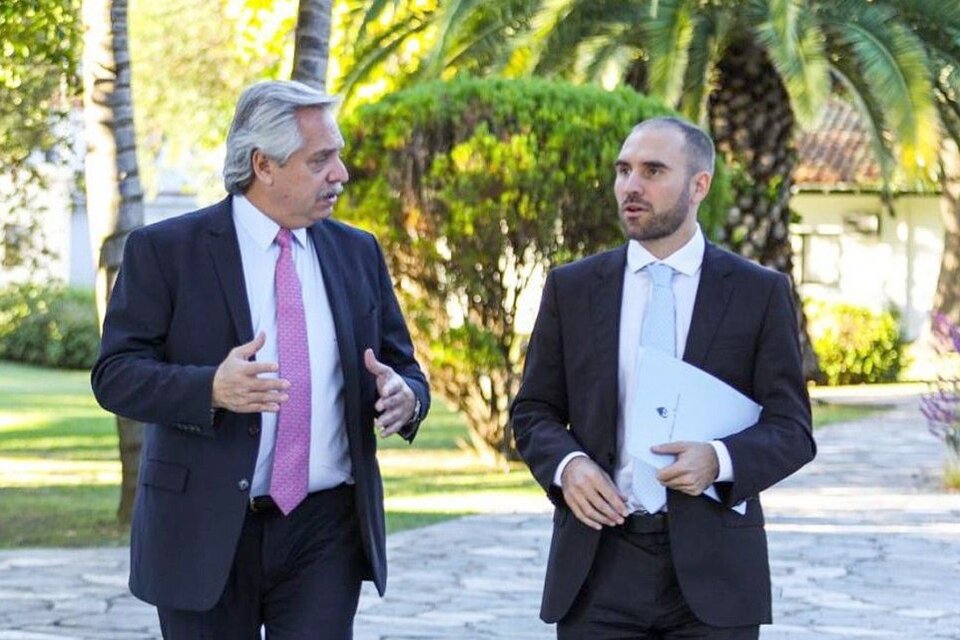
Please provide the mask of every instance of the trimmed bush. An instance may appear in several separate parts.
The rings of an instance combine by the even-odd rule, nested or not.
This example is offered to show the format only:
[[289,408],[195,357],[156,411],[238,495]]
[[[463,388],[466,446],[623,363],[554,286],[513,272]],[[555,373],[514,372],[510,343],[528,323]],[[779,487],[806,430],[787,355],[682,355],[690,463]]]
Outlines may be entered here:
[[866,308],[848,304],[819,301],[807,301],[805,305],[810,336],[828,385],[895,382],[900,372],[907,364],[897,313],[890,311],[878,313]]
[[0,290],[0,359],[55,368],[70,369],[90,368],[94,363],[99,345],[98,321],[93,291],[68,288],[58,285],[18,284]]
[[[512,443],[507,424],[508,406],[519,385],[526,337],[516,326],[528,284],[535,294],[549,268],[625,242],[613,192],[614,164],[622,142],[634,124],[646,118],[671,113],[662,103],[626,88],[612,91],[545,80],[463,79],[416,86],[354,111],[343,122],[352,179],[339,209],[346,218],[374,232],[383,243],[393,276],[398,279],[416,343],[430,370],[432,386],[457,405],[467,418],[475,440],[510,456]],[[708,200],[700,207],[701,223],[709,235],[726,214],[730,186],[721,167]]]

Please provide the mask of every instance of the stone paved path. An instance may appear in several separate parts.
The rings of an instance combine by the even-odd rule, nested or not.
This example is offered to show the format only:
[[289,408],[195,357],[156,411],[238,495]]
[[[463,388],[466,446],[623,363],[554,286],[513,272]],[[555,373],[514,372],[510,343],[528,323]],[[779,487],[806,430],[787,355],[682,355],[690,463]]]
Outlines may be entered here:
[[[944,447],[927,433],[913,401],[901,403],[889,413],[858,422],[832,426],[817,434],[821,450],[815,463],[764,495],[774,584],[775,625],[763,628],[762,640],[804,640],[844,638],[960,639],[960,494],[945,494],[937,488],[935,479],[943,459]],[[382,600],[365,587],[356,626],[356,640],[471,639],[552,639],[552,629],[536,619],[550,528],[548,513],[535,514],[475,516],[391,536],[388,541],[391,574],[389,595]],[[142,640],[158,637],[153,610],[133,599],[126,590],[126,550],[119,549],[0,551],[0,640]]]

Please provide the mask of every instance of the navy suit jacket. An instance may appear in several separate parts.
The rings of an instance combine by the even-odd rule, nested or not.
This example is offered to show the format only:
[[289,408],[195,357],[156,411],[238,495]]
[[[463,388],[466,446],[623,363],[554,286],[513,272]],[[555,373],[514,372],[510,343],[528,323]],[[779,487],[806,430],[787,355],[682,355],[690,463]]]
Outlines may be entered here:
[[[137,495],[132,522],[130,589],[141,599],[160,606],[202,611],[213,607],[224,589],[248,507],[249,491],[259,444],[260,414],[237,414],[223,410],[211,413],[212,380],[216,369],[231,349],[254,338],[230,198],[216,205],[136,230],[127,239],[123,262],[107,311],[99,357],[92,371],[92,386],[99,403],[109,411],[146,423]],[[365,577],[373,580],[382,595],[386,583],[385,536],[382,481],[377,461],[373,423],[377,393],[374,379],[363,366],[362,353],[368,347],[403,377],[422,404],[420,414],[400,435],[411,441],[429,406],[429,387],[417,362],[379,245],[371,235],[331,219],[310,226],[309,235],[317,252],[333,316],[344,379],[345,421],[355,486],[356,507],[367,564]]]
[[[672,555],[681,589],[690,608],[701,621],[716,626],[744,626],[770,622],[770,580],[763,515],[758,494],[811,460],[815,454],[808,397],[802,374],[795,309],[789,279],[707,243],[683,360],[730,384],[763,406],[758,424],[723,440],[732,458],[735,481],[717,484],[723,503],[668,490],[669,530]],[[625,246],[555,269],[547,278],[538,317],[527,352],[523,382],[512,408],[512,423],[519,451],[556,506],[541,616],[548,623],[561,619],[570,608],[591,567],[601,534],[573,517],[553,479],[558,463],[572,451],[584,451],[612,477],[617,456],[618,366],[620,312],[627,250]],[[746,500],[747,512],[742,517],[728,507]]]

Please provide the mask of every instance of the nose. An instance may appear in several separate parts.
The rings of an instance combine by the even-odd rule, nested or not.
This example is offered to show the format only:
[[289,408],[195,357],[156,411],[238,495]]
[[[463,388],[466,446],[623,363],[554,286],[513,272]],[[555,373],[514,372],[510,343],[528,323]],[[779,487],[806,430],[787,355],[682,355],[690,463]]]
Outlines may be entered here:
[[632,193],[634,192],[642,195],[644,190],[643,185],[643,180],[637,171],[631,171],[624,181],[624,189],[626,193]]
[[332,169],[328,177],[328,181],[332,183],[345,183],[349,181],[349,174],[342,159],[338,157],[335,165]]

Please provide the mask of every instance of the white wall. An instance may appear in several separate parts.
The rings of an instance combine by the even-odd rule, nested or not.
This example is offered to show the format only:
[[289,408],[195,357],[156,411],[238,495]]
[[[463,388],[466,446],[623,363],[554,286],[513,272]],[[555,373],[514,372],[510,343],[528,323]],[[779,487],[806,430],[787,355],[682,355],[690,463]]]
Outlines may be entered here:
[[[886,213],[878,194],[831,194],[803,192],[792,196],[791,205],[801,216],[801,221],[791,227],[795,253],[795,273],[804,295],[847,302],[880,310],[894,305],[901,313],[905,337],[911,341],[919,336],[930,311],[943,248],[943,230],[937,195],[914,195],[899,197],[894,200],[895,218]],[[819,276],[827,282],[813,282]],[[801,256],[806,240],[806,254]]]

